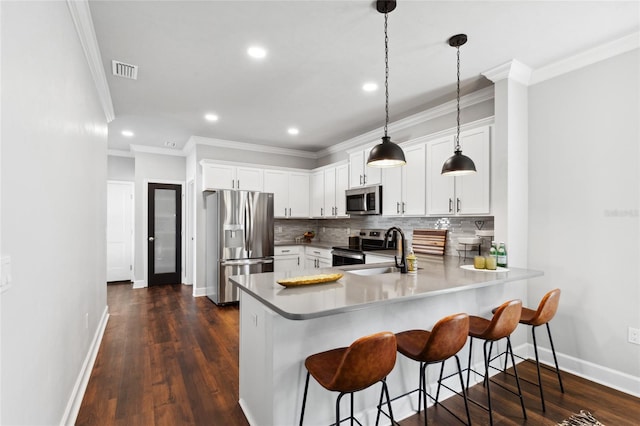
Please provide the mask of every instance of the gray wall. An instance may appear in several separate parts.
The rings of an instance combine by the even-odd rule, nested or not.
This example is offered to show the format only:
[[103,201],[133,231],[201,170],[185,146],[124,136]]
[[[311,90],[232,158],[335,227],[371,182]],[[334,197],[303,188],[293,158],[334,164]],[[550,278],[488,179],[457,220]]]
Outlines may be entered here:
[[[147,255],[147,183],[160,183],[183,184],[183,195],[185,191],[186,166],[184,157],[138,152],[135,155],[135,245],[134,273],[136,284],[144,280],[146,283],[146,264],[145,259]],[[184,251],[183,253],[183,274],[184,272]]]
[[561,287],[562,293],[559,312],[553,323],[556,349],[566,355],[635,376],[636,388],[640,375],[640,346],[627,343],[627,326],[640,327],[639,224],[639,196],[640,192],[639,157],[639,51],[636,50],[532,86],[529,91],[529,195],[529,267],[545,271],[545,277],[529,282],[529,300],[539,300],[550,288]]
[[107,124],[96,94],[96,90],[66,2],[52,2],[0,2],[2,53],[2,85],[1,230],[1,254],[11,257],[13,285],[1,297],[1,370],[0,423],[4,425],[59,425],[65,416],[65,410],[101,322],[106,320],[106,194]]
[[107,165],[107,177],[109,180],[128,181],[133,182],[135,179],[135,159],[130,157],[108,156]]

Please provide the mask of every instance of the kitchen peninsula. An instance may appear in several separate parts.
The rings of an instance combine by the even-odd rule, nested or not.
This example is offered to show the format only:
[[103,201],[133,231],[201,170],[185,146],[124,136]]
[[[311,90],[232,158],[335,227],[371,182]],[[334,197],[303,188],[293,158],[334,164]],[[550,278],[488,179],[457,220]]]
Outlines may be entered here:
[[[457,257],[420,258],[418,275],[384,271],[393,264],[360,265],[305,271],[296,275],[343,272],[344,276],[337,282],[286,288],[276,282],[292,273],[267,273],[231,277],[231,281],[240,288],[240,404],[251,425],[293,425],[299,422],[305,375],[304,360],[309,355],[333,348],[347,346],[359,337],[383,330],[395,332],[418,328],[430,329],[439,318],[460,312],[490,317],[492,308],[509,299],[522,299],[526,304],[526,279],[542,276],[542,272],[516,268],[501,272],[478,271],[463,269]],[[336,395],[321,388],[311,380],[304,424],[330,424],[333,419]],[[415,364],[398,355],[397,364],[387,380],[391,398],[417,387],[418,370]],[[366,422],[373,423],[380,389],[375,386],[355,395],[355,412]],[[396,420],[414,414],[417,401],[403,398],[393,403]],[[515,348],[525,342],[525,334],[516,332],[512,340]],[[428,372],[428,381],[432,382],[439,371]],[[347,410],[348,398],[344,398],[342,410]],[[468,353],[464,348],[461,358],[465,360]],[[482,359],[478,353],[477,362]]]

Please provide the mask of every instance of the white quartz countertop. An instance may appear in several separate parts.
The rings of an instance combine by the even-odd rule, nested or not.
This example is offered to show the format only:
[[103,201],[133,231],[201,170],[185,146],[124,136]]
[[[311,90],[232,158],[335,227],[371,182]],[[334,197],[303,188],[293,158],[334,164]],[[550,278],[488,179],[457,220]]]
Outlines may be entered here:
[[[394,262],[369,265],[354,265],[336,268],[329,268],[290,272],[278,272],[233,276],[229,279],[242,291],[246,292],[274,311],[288,319],[302,320],[343,313],[412,299],[429,297],[495,285],[542,276],[544,272],[510,267],[508,271],[496,272],[468,270],[459,267],[463,264],[457,257],[443,256],[445,257],[420,258],[418,275],[402,274],[398,272],[364,276],[350,273],[349,270],[392,266]],[[341,272],[345,275],[336,282],[295,287],[285,287],[277,283],[279,279],[291,277]]]

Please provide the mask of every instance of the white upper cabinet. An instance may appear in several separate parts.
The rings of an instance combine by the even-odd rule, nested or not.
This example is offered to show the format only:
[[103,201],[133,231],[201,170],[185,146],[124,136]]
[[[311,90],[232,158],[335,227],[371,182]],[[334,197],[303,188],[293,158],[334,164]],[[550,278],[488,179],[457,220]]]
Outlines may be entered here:
[[419,216],[425,215],[426,210],[425,205],[426,201],[425,196],[426,174],[426,150],[425,143],[413,146],[403,148],[407,162],[406,166],[389,168],[384,168],[382,174],[383,196],[383,215],[388,216],[400,216],[404,215]]
[[311,216],[328,218],[335,217],[349,217],[346,213],[346,203],[345,192],[348,187],[349,174],[348,176],[349,167],[347,163],[334,167],[330,167],[319,170],[311,174],[310,179],[310,202]]
[[427,143],[427,215],[467,215],[490,214],[490,148],[491,126],[485,126],[460,133],[460,143],[463,153],[475,162],[477,173],[465,176],[453,177],[441,175],[442,164],[453,154],[455,139],[454,135]]
[[372,148],[368,148],[368,149],[351,153],[349,156],[350,176],[350,187],[353,188],[365,186],[376,185],[381,183],[382,175],[381,168],[369,167],[366,164],[370,152]]
[[309,174],[301,172],[292,172],[277,170],[264,170],[264,191],[269,192],[274,194],[274,217],[279,218],[289,218],[294,217],[301,218],[305,218],[309,217]]
[[202,172],[203,180],[203,190],[222,189],[229,189],[255,191],[263,191],[263,169],[257,168],[235,166],[225,164],[203,163],[203,168]]

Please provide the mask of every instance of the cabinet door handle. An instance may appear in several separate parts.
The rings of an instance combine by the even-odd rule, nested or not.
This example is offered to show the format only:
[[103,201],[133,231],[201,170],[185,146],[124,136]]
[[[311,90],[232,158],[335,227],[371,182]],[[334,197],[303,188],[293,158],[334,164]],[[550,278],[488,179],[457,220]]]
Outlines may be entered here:
[[232,189],[235,189],[235,181],[236,180],[232,179]]
[[399,202],[395,203],[397,204],[397,212],[399,215],[400,211],[400,204]]
[[367,180],[367,176],[365,173],[363,176],[363,182],[366,186]]
[[453,199],[449,198],[449,209],[448,209],[451,214],[452,211],[452,200]]
[[456,201],[456,212],[460,212],[461,208],[460,207],[460,198],[457,198]]
[[287,208],[283,209],[285,210],[284,215],[286,218],[287,214]]
[[320,211],[320,216],[323,216],[324,214],[323,210],[325,209],[321,208]]
[[363,175],[359,175],[359,184],[362,185],[363,185]]
[[297,262],[298,267],[300,264],[300,258],[298,255]]
[[288,253],[291,251],[289,250],[282,250],[282,253]]
[[289,208],[289,217],[291,217],[292,213],[291,212],[291,208]]
[[406,203],[404,202],[402,202],[402,212],[404,215],[405,211]]
[[237,189],[240,189],[240,182],[238,178],[237,183]]

